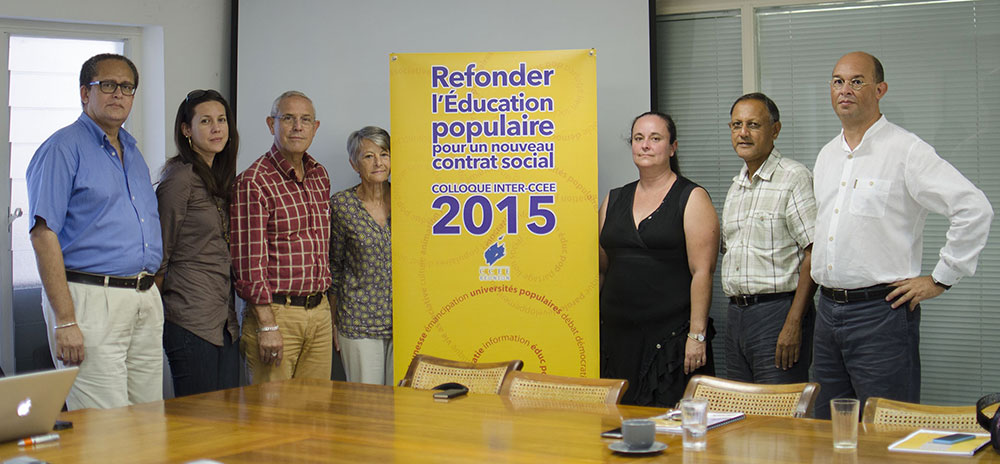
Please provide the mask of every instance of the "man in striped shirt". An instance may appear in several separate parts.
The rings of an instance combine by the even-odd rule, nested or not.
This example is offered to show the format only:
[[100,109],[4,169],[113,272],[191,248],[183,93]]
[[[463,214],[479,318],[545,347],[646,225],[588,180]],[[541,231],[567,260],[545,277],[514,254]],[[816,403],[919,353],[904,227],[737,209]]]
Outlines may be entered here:
[[239,175],[236,181],[231,209],[231,249],[238,293],[247,303],[242,332],[241,345],[253,383],[304,377],[329,379],[332,359],[333,331],[330,307],[324,292],[332,285],[328,263],[330,231],[329,207],[330,181],[326,169],[306,152],[319,126],[311,100],[301,92],[288,91],[277,97],[266,121],[275,139],[270,150]]
[[723,247],[722,276],[723,290],[730,299],[727,315],[726,357],[728,378],[755,383],[795,383],[807,381],[811,357],[814,310],[813,297],[816,287],[810,276],[810,256],[816,211],[810,170],[800,163],[782,156],[773,146],[781,127],[777,105],[762,93],[751,93],[738,98],[731,109],[731,136],[734,149],[745,164],[729,189],[724,206],[722,226]]

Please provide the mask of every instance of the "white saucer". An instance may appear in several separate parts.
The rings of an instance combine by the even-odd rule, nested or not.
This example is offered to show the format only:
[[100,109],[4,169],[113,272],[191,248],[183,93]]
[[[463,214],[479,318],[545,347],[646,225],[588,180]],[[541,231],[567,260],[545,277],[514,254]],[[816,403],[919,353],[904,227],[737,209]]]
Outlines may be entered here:
[[623,440],[609,444],[608,448],[614,451],[627,454],[645,454],[659,452],[664,450],[668,447],[666,444],[656,441],[648,448],[630,448]]

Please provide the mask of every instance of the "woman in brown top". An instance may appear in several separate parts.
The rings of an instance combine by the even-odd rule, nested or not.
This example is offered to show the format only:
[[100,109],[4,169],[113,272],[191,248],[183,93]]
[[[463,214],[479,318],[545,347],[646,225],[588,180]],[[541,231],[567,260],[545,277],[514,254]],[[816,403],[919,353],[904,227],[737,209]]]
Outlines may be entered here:
[[239,386],[238,324],[234,310],[229,245],[229,205],[231,188],[234,180],[238,145],[238,135],[230,107],[222,95],[213,90],[194,90],[180,103],[175,122],[175,138],[178,154],[166,162],[156,193],[163,237],[163,262],[156,278],[162,294],[165,317],[163,343],[168,358],[176,397]]

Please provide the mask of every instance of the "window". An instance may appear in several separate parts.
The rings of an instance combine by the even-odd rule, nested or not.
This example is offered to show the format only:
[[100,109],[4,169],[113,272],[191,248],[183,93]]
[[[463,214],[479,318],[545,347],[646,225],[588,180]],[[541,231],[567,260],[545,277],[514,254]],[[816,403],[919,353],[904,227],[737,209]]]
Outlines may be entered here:
[[[771,7],[763,0],[711,2],[716,10],[721,5],[733,5],[736,31],[723,35],[721,27],[728,13],[702,11],[698,1],[659,1],[657,27],[660,107],[677,119],[681,170],[685,175],[708,189],[719,212],[729,184],[740,167],[725,129],[730,105],[740,94],[760,89],[777,102],[782,114],[782,132],[775,146],[784,154],[811,167],[820,148],[841,130],[830,105],[828,81],[835,61],[846,52],[865,49],[884,62],[889,90],[880,107],[889,120],[919,135],[987,194],[994,206],[1000,205],[1000,160],[994,153],[1000,144],[1000,78],[1000,48],[996,47],[1000,22],[1000,2],[975,0],[873,2],[857,1],[835,3],[804,0],[797,6]],[[923,304],[921,331],[922,402],[941,404],[970,404],[1000,383],[1000,337],[995,336],[1000,320],[1000,232],[997,228],[980,257],[978,271],[942,296]],[[936,263],[948,225],[945,218],[931,214],[925,227],[923,273],[928,274]],[[721,334],[726,300],[717,283],[711,311]],[[691,52],[705,36],[720,37],[719,48]],[[717,365],[725,348],[716,343]],[[735,73],[735,90],[729,87]]]
[[[996,207],[1000,202],[1000,158],[996,156],[1000,124],[1000,81],[995,74],[1000,65],[1000,50],[996,47],[1000,22],[1000,3],[981,1],[919,1],[827,6],[764,8],[757,10],[761,90],[775,100],[782,112],[782,130],[778,145],[784,153],[812,167],[819,149],[839,132],[840,124],[830,107],[828,81],[837,58],[852,50],[867,50],[882,60],[889,89],[879,106],[887,119],[920,136],[983,191]],[[921,325],[922,402],[941,404],[969,404],[1000,383],[1000,341],[995,332],[1000,323],[1000,259],[1000,231],[995,227],[975,273],[941,296],[922,304]],[[926,219],[922,275],[932,272],[949,224],[945,217],[932,214]]]
[[[0,73],[0,93],[5,99],[6,111],[0,111],[0,171],[8,175],[0,175],[0,204],[8,205],[10,213],[20,209],[22,216],[5,228],[0,228],[0,242],[5,250],[0,255],[0,365],[7,374],[46,367],[34,353],[39,350],[46,350],[47,341],[45,326],[40,309],[41,286],[28,233],[28,207],[24,178],[26,168],[38,145],[59,128],[73,122],[81,112],[78,79],[81,64],[96,53],[112,52],[123,54],[138,62],[141,32],[140,28],[0,19],[0,63],[7,65],[7,72]],[[126,127],[141,140],[142,102],[137,99]]]
[[42,287],[28,233],[28,203],[25,180],[25,172],[28,164],[40,144],[57,130],[75,121],[81,112],[79,85],[80,66],[90,57],[100,53],[124,53],[124,41],[85,40],[11,35],[9,42],[8,70],[10,78],[8,99],[10,110],[10,170],[11,212],[20,208],[25,216],[12,224],[11,237],[13,287],[16,289]]

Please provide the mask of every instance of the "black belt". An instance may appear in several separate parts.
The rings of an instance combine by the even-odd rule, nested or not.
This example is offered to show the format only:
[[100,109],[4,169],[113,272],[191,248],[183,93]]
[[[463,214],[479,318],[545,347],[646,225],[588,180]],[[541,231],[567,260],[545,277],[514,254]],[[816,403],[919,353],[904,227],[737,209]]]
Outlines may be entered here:
[[315,294],[303,296],[291,296],[280,294],[272,294],[272,303],[280,305],[300,306],[306,309],[311,309],[317,306],[321,303],[324,294],[321,292]]
[[72,282],[99,286],[108,287],[135,289],[139,291],[145,291],[150,289],[154,283],[154,276],[151,274],[141,274],[136,277],[119,277],[88,273],[66,269],[66,275],[67,281]]
[[821,294],[833,300],[834,302],[842,304],[883,299],[892,292],[896,288],[885,284],[882,284],[869,287],[856,289],[847,289],[820,287]]
[[777,293],[751,295],[738,295],[730,297],[730,302],[738,306],[743,307],[794,296],[794,292],[783,292]]

